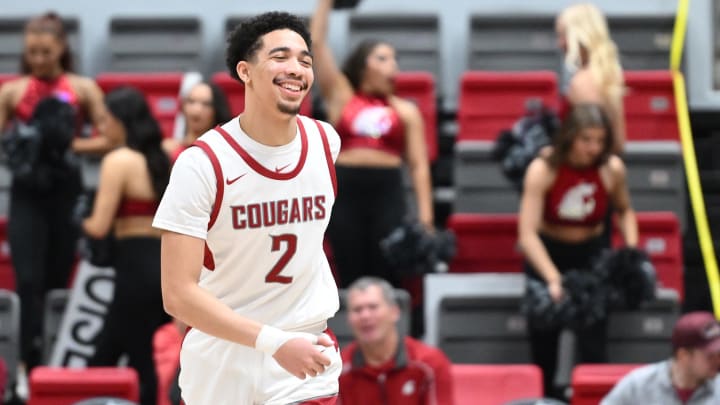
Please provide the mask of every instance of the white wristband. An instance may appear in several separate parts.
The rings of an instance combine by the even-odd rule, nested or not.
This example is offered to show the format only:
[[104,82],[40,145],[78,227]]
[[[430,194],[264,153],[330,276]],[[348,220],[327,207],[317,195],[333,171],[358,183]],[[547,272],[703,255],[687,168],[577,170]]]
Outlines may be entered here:
[[263,325],[255,341],[255,348],[272,356],[282,345],[293,337],[290,333],[287,333],[277,328],[267,325]]

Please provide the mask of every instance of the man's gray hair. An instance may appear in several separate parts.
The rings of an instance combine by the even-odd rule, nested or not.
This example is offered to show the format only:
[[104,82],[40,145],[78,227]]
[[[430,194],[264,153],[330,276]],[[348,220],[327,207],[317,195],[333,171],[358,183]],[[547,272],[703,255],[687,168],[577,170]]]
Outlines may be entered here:
[[374,286],[379,287],[386,302],[397,307],[398,305],[397,297],[395,291],[391,284],[387,281],[381,278],[372,276],[364,276],[355,281],[347,288],[348,296],[351,291],[355,290],[364,291],[368,288]]

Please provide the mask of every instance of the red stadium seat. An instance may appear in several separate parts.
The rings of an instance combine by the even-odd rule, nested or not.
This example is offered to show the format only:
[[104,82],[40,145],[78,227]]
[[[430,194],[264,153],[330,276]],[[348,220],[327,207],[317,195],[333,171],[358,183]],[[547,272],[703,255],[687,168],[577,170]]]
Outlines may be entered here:
[[131,368],[109,367],[103,367],[79,369],[69,368],[57,368],[40,366],[33,369],[30,374],[29,383],[30,390],[27,405],[70,405],[81,400],[96,397],[114,397],[137,402],[139,398],[139,383],[136,371]]
[[624,75],[628,92],[624,99],[626,123],[627,140],[634,141],[663,140],[679,141],[679,132],[676,111],[672,75],[670,71],[626,71]]
[[159,121],[164,137],[172,137],[176,116],[179,110],[179,93],[181,84],[183,77],[183,73],[103,73],[96,76],[96,81],[102,90],[106,93],[118,87],[125,85],[133,86],[145,94],[153,115]]
[[14,291],[16,287],[15,280],[14,269],[12,265],[9,246],[7,228],[7,218],[3,217],[0,217],[0,289],[5,289]]
[[549,107],[557,109],[559,97],[556,73],[548,71],[526,72],[499,72],[469,71],[462,74],[458,112],[458,119],[459,129],[457,141],[476,140],[495,140],[500,130],[510,128],[514,122],[524,114],[527,101],[534,99],[539,99]]
[[450,265],[450,272],[522,272],[523,258],[517,250],[517,214],[480,214],[460,213],[451,215],[448,219],[447,227],[455,233],[457,240],[457,253]]
[[427,150],[430,161],[434,161],[437,157],[438,153],[437,128],[437,102],[435,90],[435,83],[433,75],[427,72],[400,72],[395,79],[395,90],[397,95],[415,102],[419,109],[424,122]]
[[571,384],[573,393],[571,401],[571,405],[597,405],[619,380],[632,370],[643,365],[640,364],[583,364],[575,367],[572,374]]
[[[227,97],[231,112],[233,115],[237,115],[243,112],[245,100],[244,97],[244,85],[235,80],[226,72],[217,72],[212,77],[212,81],[221,88]],[[300,113],[301,115],[312,116],[312,104],[311,95],[309,92],[301,104]]]
[[1,85],[6,82],[14,79],[20,76],[16,75],[18,74],[14,74],[2,73],[4,74],[0,74],[0,85]]
[[[457,213],[452,215],[448,219],[447,227],[455,233],[457,238],[457,253],[450,265],[450,272],[521,272],[523,259],[517,248],[517,214],[507,214]],[[659,286],[676,290],[681,301],[684,296],[683,273],[683,260],[680,225],[675,213],[669,212],[636,212],[639,230],[639,247],[645,250],[656,268]],[[613,245],[618,246],[623,245],[619,229],[616,225],[613,229]]]
[[[660,287],[673,289],[677,292],[681,303],[684,297],[683,266],[682,237],[678,218],[674,212],[636,212],[639,230],[639,246],[647,252],[656,269],[658,282]],[[617,226],[614,227],[613,244],[617,246],[622,246],[622,239]]]
[[542,371],[534,365],[452,364],[451,371],[455,405],[501,405],[514,400],[543,397]]

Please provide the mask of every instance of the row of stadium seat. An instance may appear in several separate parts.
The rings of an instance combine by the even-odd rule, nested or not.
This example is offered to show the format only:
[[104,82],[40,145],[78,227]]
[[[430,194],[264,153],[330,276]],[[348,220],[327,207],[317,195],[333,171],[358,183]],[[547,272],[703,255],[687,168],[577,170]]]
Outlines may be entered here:
[[[542,100],[547,106],[557,109],[560,98],[556,73],[548,71],[515,72],[468,71],[463,74],[460,85],[460,100],[458,110],[458,141],[494,140],[501,129],[507,128],[524,113],[527,102],[533,99]],[[628,89],[625,101],[628,141],[665,140],[675,141],[679,140],[671,73],[667,71],[625,71],[625,78]],[[124,84],[133,85],[145,93],[156,117],[162,124],[165,135],[170,137],[179,105],[177,99],[183,74],[171,73],[101,73],[95,79],[105,92]],[[417,101],[424,118],[432,159],[436,156],[437,107],[434,75],[428,72],[405,72],[398,75],[397,90],[399,95]],[[222,71],[211,78],[227,93],[232,108],[232,112],[236,114],[242,111],[244,104],[244,88]],[[301,109],[304,114],[312,115],[309,97]],[[0,83],[13,77],[12,75],[0,76]]]
[[[518,236],[517,231],[518,227],[516,214],[478,214],[457,213],[450,215],[447,226],[457,235],[457,254],[450,264],[450,272],[460,272],[517,273],[522,272],[523,259],[517,247]],[[639,246],[647,252],[657,272],[659,287],[675,290],[680,300],[684,299],[682,237],[677,216],[671,212],[637,212],[639,232]],[[622,246],[621,236],[614,226],[613,242],[615,246]]]
[[[77,405],[79,401],[97,397],[110,397],[137,402],[139,389],[138,377],[133,369],[123,367],[111,368],[94,368],[78,369],[38,367],[33,370],[30,376],[30,395],[27,405]],[[541,370],[535,365],[503,365],[451,364],[451,373],[453,384],[453,392],[456,405],[504,405],[524,400],[531,404],[531,399],[541,399],[543,395]],[[638,364],[600,365],[578,365],[572,372],[572,405],[596,405],[624,375],[641,365]]]

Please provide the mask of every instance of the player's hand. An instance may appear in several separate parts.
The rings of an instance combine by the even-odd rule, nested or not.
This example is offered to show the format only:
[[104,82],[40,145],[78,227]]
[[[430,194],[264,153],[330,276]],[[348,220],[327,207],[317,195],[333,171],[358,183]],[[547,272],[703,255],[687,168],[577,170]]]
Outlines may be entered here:
[[295,376],[304,380],[307,376],[314,377],[324,372],[326,367],[331,364],[331,360],[322,352],[329,347],[333,346],[333,342],[328,336],[323,334],[318,337],[308,334],[302,334],[307,336],[300,336],[292,338],[279,347],[273,356],[280,366]]
[[551,298],[555,303],[559,302],[563,299],[564,295],[564,291],[562,285],[561,279],[557,279],[548,283],[548,291]]

